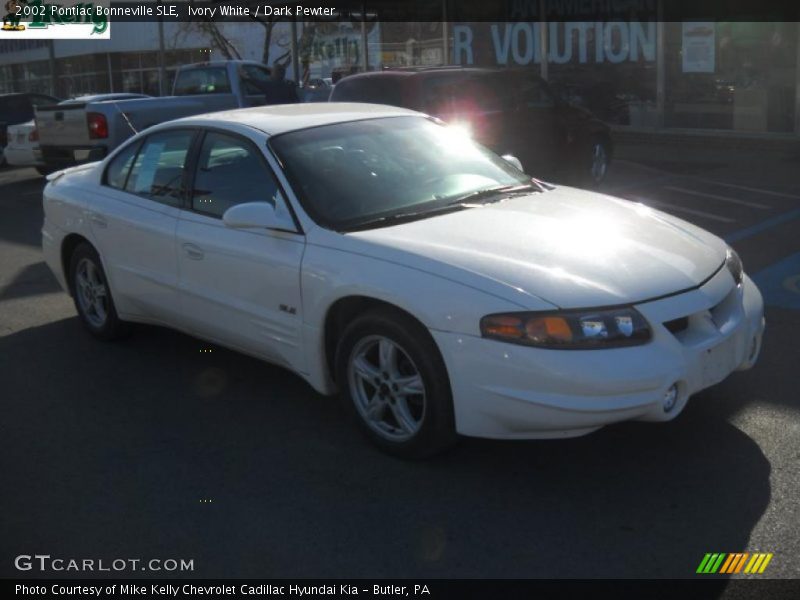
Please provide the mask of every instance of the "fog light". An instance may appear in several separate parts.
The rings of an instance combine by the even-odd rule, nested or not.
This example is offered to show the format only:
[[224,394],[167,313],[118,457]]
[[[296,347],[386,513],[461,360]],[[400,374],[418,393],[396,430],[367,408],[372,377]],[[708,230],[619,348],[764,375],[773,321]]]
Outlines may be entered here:
[[673,384],[665,393],[662,403],[662,406],[665,413],[670,412],[674,407],[676,403],[678,396],[678,391],[677,384]]

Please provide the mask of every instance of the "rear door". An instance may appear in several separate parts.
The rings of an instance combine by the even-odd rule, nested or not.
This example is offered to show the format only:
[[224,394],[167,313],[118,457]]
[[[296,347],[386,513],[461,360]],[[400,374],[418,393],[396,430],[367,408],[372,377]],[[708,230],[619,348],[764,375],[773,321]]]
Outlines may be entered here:
[[121,313],[144,316],[170,325],[179,322],[178,273],[175,234],[185,188],[186,161],[196,132],[190,129],[175,129],[153,133],[141,141],[128,146],[110,162],[105,173],[101,191],[87,201],[87,216]]
[[185,327],[205,337],[235,348],[287,365],[299,371],[305,371],[301,342],[302,307],[300,291],[300,269],[306,238],[298,231],[279,231],[264,229],[232,229],[223,223],[222,216],[229,207],[246,202],[270,202],[280,212],[289,210],[273,173],[261,150],[250,140],[228,132],[208,130],[205,135],[197,158],[188,206],[180,214],[177,233],[181,304]]

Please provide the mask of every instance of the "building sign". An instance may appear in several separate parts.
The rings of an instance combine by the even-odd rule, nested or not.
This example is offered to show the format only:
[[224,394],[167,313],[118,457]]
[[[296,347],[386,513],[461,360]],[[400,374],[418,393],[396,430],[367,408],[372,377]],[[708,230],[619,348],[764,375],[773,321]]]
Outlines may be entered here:
[[715,73],[715,22],[683,22],[682,27],[682,72],[687,73]]
[[7,0],[4,4],[3,24],[0,33],[4,39],[24,40],[29,39],[106,39],[110,37],[108,0],[101,2],[80,2],[65,4],[44,2],[43,0]]
[[593,63],[654,62],[656,52],[656,23],[652,21],[615,21],[587,22],[574,21],[546,23],[547,31],[547,48],[542,49],[541,30],[543,25],[538,22],[455,24],[453,28],[453,63],[467,65],[524,65],[541,63],[544,50],[548,62],[557,64],[574,63],[582,64]]

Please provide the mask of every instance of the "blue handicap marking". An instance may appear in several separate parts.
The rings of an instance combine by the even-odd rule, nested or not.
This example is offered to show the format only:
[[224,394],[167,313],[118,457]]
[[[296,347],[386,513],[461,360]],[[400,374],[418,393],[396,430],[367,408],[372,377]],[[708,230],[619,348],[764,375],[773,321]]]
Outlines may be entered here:
[[753,279],[761,291],[767,305],[791,309],[800,310],[800,252],[787,257],[776,263],[756,273]]

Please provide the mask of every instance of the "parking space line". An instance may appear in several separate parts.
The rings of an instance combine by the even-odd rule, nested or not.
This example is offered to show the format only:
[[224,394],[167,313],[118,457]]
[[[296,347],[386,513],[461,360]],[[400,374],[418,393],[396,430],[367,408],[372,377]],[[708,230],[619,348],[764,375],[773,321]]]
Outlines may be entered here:
[[663,189],[667,190],[695,196],[708,198],[752,208],[764,210],[768,210],[772,207],[766,205],[742,200],[725,196],[721,196],[716,194],[712,194],[675,186],[664,186]]
[[606,190],[599,190],[603,193],[606,193],[610,195],[618,195],[622,192],[644,187],[650,187],[660,183],[677,179],[680,177],[672,174],[662,176],[648,179],[639,180],[635,182],[609,188]]
[[780,192],[736,184],[722,182],[708,179],[694,178],[695,180],[721,186],[753,192],[768,195],[788,198],[796,200],[800,200],[800,195]]
[[758,234],[773,227],[781,225],[792,220],[800,218],[800,209],[796,209],[785,213],[781,214],[744,229],[725,235],[724,238],[727,242],[732,243]]
[[679,206],[656,200],[636,198],[635,200],[640,202],[646,205],[650,205],[664,210],[667,212],[672,211],[681,212],[724,223],[732,223],[736,221],[735,219],[714,214],[690,208]]

